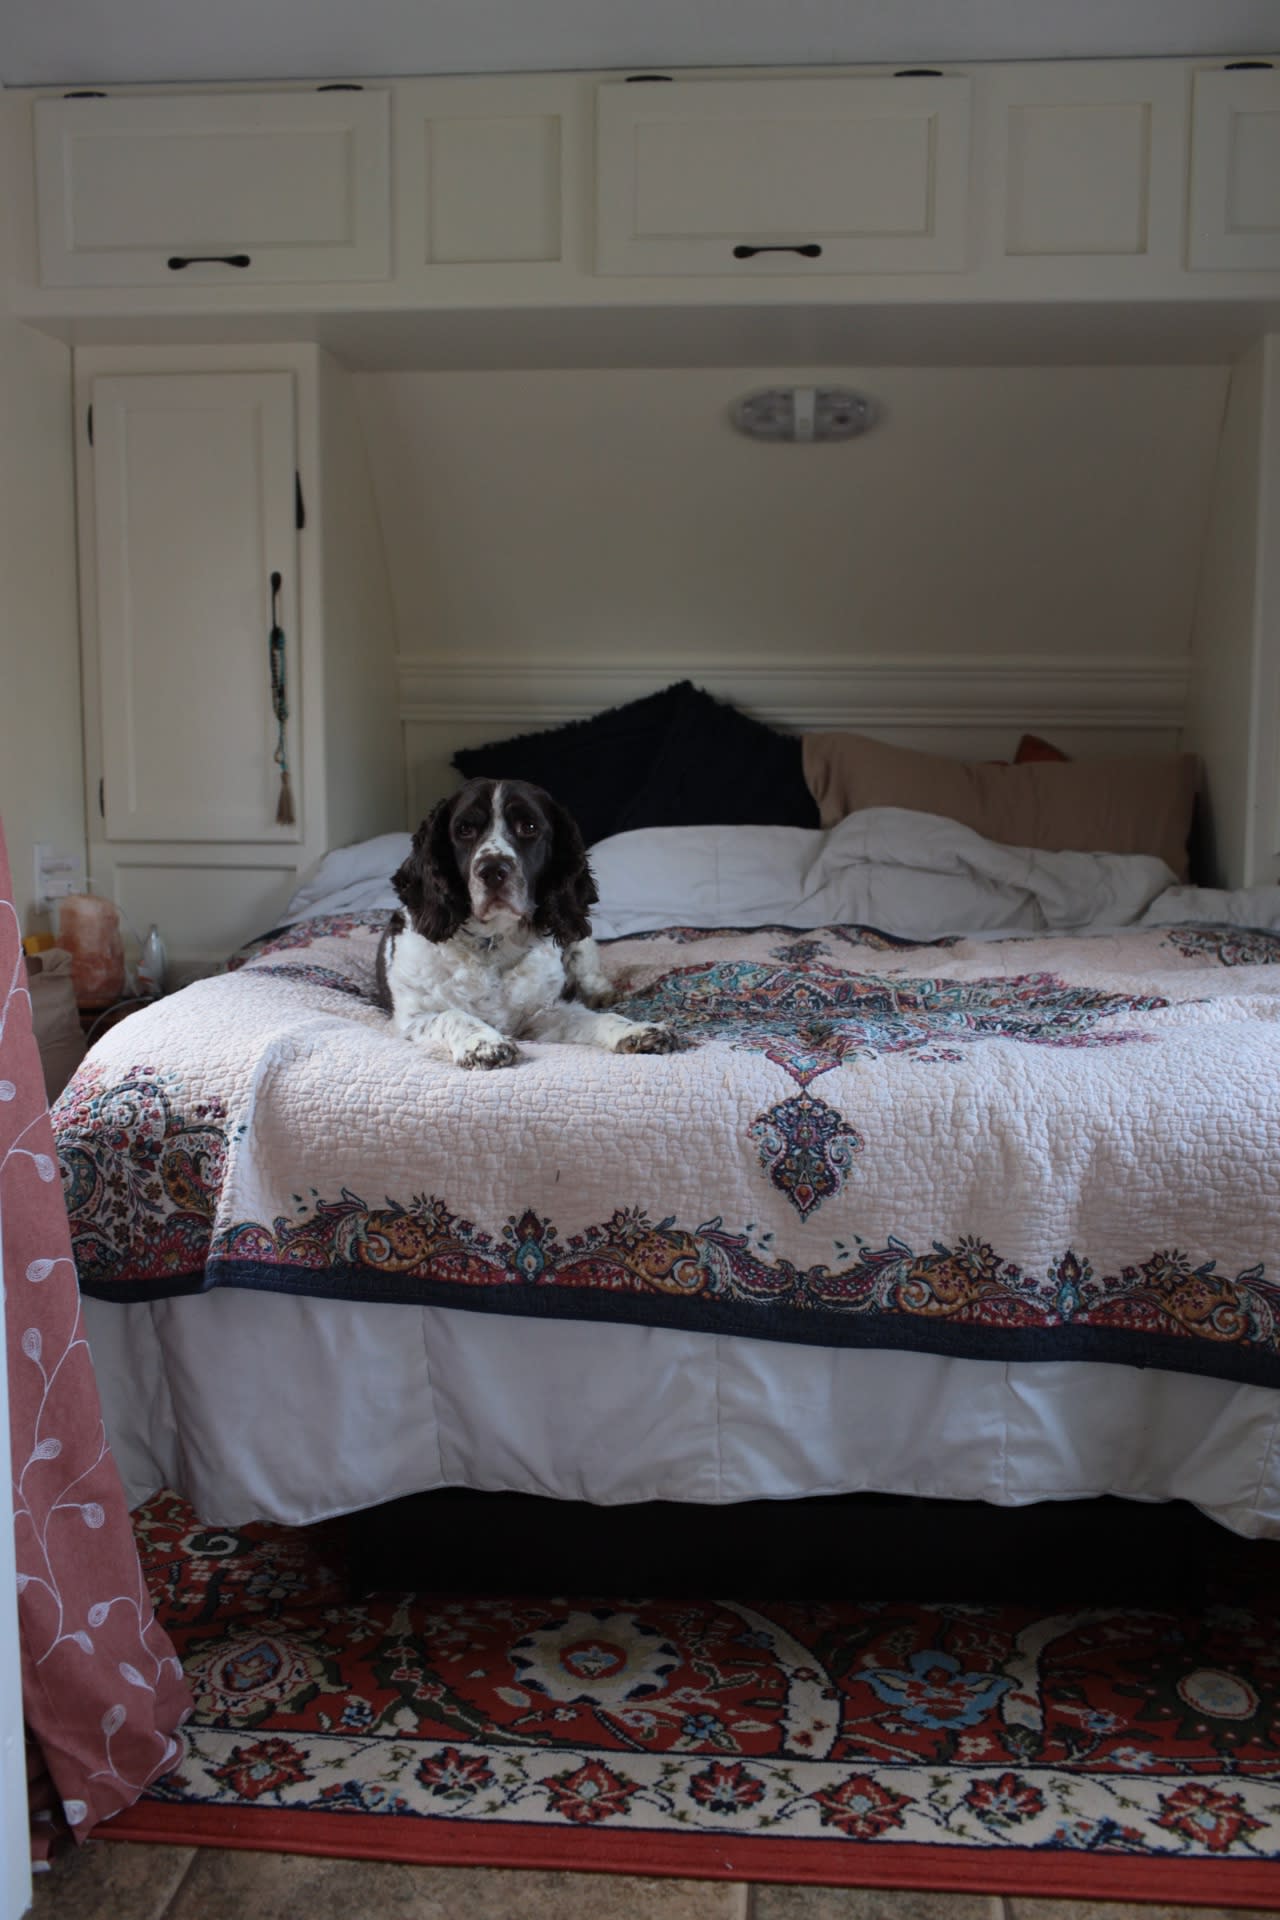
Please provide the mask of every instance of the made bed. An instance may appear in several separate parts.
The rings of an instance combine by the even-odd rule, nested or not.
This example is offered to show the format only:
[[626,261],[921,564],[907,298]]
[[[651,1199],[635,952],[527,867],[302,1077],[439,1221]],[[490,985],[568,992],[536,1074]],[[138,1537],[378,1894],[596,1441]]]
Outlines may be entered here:
[[372,997],[374,955],[403,841],[395,835],[331,858],[279,927],[213,977],[123,1023],[101,1039],[55,1111],[69,1214],[110,1439],[132,1500],[170,1483],[210,1522],[306,1522],[446,1486],[614,1505],[665,1500],[708,1507],[872,1491],[1010,1506],[1112,1493],[1143,1502],[1187,1501],[1238,1534],[1280,1539],[1280,888],[1228,895],[1180,887],[1157,858],[1022,852],[928,815],[872,809],[826,831],[740,827],[626,832],[594,848],[605,962],[631,1012],[675,1025],[684,1045],[665,1058],[533,1045],[517,1069],[468,1075],[396,1036]]

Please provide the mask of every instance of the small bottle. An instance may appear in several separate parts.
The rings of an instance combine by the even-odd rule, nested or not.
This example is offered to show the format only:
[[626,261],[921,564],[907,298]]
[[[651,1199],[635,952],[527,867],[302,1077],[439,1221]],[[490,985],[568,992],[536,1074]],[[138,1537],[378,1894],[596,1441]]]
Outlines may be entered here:
[[137,965],[137,976],[139,992],[145,996],[157,997],[164,993],[166,964],[165,947],[157,926],[153,923],[150,927],[141,949]]

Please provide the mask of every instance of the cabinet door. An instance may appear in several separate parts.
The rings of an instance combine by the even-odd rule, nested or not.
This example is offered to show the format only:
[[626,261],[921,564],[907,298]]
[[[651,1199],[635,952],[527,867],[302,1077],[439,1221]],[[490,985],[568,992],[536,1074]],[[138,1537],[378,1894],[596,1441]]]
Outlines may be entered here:
[[[99,378],[93,386],[96,598],[106,837],[111,841],[294,841],[301,836],[302,786],[297,756],[300,651],[296,625],[294,396],[291,374],[214,374]],[[299,825],[275,825],[279,789],[269,652],[272,571],[281,574],[279,613],[284,633],[289,762]]]
[[382,279],[389,275],[388,95],[362,91],[199,94],[39,100],[35,106],[36,181],[41,283],[47,286],[138,286]]
[[1194,92],[1188,266],[1193,269],[1275,270],[1280,267],[1280,70],[1272,67],[1242,67],[1197,73]]
[[886,77],[602,84],[598,92],[597,272],[604,273],[759,275],[958,270],[966,265],[970,83],[965,77]]
[[1185,174],[1186,74],[1177,62],[1063,61],[993,67],[984,78],[987,129],[986,188],[991,215],[991,250],[1011,272],[1044,283],[1044,261],[1069,262],[1076,290],[1142,288],[1153,263],[1175,272],[1180,267]]
[[425,292],[438,268],[545,268],[558,266],[564,255],[564,187],[567,122],[576,119],[582,86],[565,76],[506,75],[403,82],[397,88],[394,144],[397,284],[417,282]]

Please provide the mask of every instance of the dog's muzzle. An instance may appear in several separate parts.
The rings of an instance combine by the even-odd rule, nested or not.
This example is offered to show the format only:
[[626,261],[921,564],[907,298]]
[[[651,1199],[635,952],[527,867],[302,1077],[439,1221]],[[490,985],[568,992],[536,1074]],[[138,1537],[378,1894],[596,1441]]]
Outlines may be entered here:
[[497,912],[506,911],[519,916],[525,908],[525,891],[517,862],[498,853],[486,853],[473,864],[470,889],[473,907],[479,917],[486,918]]

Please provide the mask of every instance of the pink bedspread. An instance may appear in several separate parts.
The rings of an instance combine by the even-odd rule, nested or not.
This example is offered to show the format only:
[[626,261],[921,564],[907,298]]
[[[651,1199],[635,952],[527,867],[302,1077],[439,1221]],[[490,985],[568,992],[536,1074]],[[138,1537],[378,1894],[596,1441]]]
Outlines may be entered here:
[[81,1328],[79,1296],[39,1058],[31,1027],[30,1003],[7,857],[0,832],[0,1269],[4,1290],[10,1434],[24,1712],[73,1834],[82,1840],[96,1824],[133,1802],[148,1783],[170,1765],[177,1751],[176,1730],[190,1709],[191,1698],[172,1644],[156,1621],[144,1583],[119,1476],[106,1442],[92,1362]]

